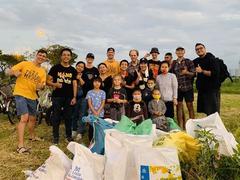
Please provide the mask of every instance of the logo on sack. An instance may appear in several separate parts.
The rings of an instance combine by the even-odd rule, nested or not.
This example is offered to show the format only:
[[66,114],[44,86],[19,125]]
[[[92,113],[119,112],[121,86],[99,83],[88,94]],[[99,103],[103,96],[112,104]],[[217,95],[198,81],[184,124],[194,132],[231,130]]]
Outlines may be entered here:
[[176,179],[180,180],[182,179],[181,177],[180,166],[177,166],[175,165],[167,167],[163,166],[155,166],[141,165],[140,168],[140,174],[141,180],[147,180],[164,179]]
[[72,170],[70,171],[65,179],[66,180],[83,180],[82,176],[80,170],[81,172],[81,168],[79,166],[75,166],[74,170]]

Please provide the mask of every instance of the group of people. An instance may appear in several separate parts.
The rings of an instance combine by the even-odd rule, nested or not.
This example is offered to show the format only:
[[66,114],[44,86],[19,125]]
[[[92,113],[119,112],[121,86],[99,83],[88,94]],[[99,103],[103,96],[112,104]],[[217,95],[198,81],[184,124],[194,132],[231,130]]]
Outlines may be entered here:
[[[36,57],[33,61],[24,61],[12,67],[9,74],[17,77],[14,93],[16,101],[17,112],[21,117],[18,126],[18,145],[17,152],[22,153],[29,152],[28,148],[24,146],[24,130],[27,123],[30,131],[30,140],[41,140],[34,133],[34,127],[36,120],[36,107],[37,91],[45,88],[46,85],[52,87],[52,102],[53,112],[52,116],[53,140],[54,145],[59,143],[59,128],[61,120],[65,121],[66,140],[70,142],[75,136],[77,140],[81,139],[86,130],[86,124],[82,122],[82,117],[90,114],[102,118],[110,118],[117,121],[121,120],[121,115],[125,115],[137,124],[148,118],[152,119],[158,129],[168,131],[168,126],[166,118],[174,118],[174,107],[176,107],[176,118],[180,127],[184,129],[186,121],[183,106],[183,100],[185,100],[190,118],[194,118],[194,110],[193,106],[194,96],[194,92],[193,83],[196,76],[196,85],[198,92],[197,111],[208,115],[218,111],[219,113],[220,90],[219,76],[220,70],[215,58],[211,53],[207,52],[205,46],[201,43],[196,43],[195,48],[198,58],[191,60],[185,57],[185,49],[181,47],[176,48],[176,60],[173,60],[172,52],[166,53],[163,61],[158,60],[159,50],[155,47],[142,58],[139,59],[139,52],[135,48],[129,51],[130,61],[124,59],[119,62],[115,58],[115,49],[111,47],[107,49],[107,58],[95,68],[93,64],[95,58],[93,53],[86,54],[86,61],[78,61],[75,68],[69,64],[72,57],[72,53],[71,49],[65,48],[61,50],[59,64],[53,66],[47,74],[40,65],[47,60],[47,52],[42,49],[37,52]],[[93,136],[93,128],[89,125],[88,132],[89,141]]]

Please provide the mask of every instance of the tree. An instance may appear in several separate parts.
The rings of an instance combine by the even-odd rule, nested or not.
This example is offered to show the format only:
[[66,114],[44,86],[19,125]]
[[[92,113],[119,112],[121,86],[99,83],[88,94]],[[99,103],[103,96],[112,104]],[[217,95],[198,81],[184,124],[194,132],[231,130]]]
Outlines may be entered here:
[[14,65],[21,61],[25,60],[25,57],[22,55],[16,55],[6,54],[2,54],[2,52],[0,49],[0,75],[2,78],[5,77],[5,71],[7,68],[11,68]]
[[[49,62],[52,65],[58,64],[60,59],[60,53],[63,48],[68,48],[72,50],[73,51],[74,49],[67,46],[63,46],[58,44],[53,44],[55,45],[51,45],[48,47],[46,49],[48,53],[47,58],[48,56]],[[73,52],[71,62],[70,60],[70,64],[72,64],[76,61],[74,60],[77,59],[78,55]],[[35,54],[38,52],[36,51],[33,53]],[[31,58],[33,55],[32,53]],[[28,55],[29,57],[31,56],[29,55]]]

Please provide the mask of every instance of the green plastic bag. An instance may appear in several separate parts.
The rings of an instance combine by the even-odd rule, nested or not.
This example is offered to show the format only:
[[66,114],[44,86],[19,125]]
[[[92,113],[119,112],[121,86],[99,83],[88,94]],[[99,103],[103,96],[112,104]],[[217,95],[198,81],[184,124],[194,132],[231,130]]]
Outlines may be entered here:
[[174,119],[170,118],[167,117],[167,119],[166,117],[169,127],[170,132],[172,130],[180,130],[181,132],[181,129],[175,121]]
[[142,135],[150,135],[152,131],[152,121],[149,119],[145,120],[140,124],[138,126],[130,119],[126,116],[122,115],[119,123],[115,125],[114,129],[116,129],[122,132],[129,133],[127,134]]
[[152,131],[152,121],[151,119],[147,119],[145,120],[137,126],[136,127],[134,133],[136,135],[150,135]]
[[136,123],[135,123],[132,121],[126,116],[122,115],[121,118],[121,119],[118,124],[117,123],[114,127],[114,129],[120,130],[118,131],[124,132],[130,134],[134,134],[135,126],[136,128]]

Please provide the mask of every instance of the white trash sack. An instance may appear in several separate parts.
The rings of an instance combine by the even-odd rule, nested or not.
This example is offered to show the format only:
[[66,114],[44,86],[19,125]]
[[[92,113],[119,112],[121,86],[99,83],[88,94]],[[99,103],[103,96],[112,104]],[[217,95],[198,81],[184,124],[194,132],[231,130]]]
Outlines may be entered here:
[[104,174],[105,180],[136,180],[138,176],[134,156],[134,148],[152,147],[153,140],[153,136],[151,135],[134,135],[126,134],[114,129],[110,129],[105,131],[105,153],[106,159],[105,170]]
[[64,180],[65,176],[71,168],[72,160],[68,158],[62,150],[61,150],[56,146],[52,145],[49,149],[51,153],[49,157],[39,168],[34,171],[30,173],[27,170],[26,172],[28,176],[27,180],[54,180],[52,179],[60,180]]
[[65,179],[66,180],[103,180],[104,170],[105,161],[105,157],[103,155],[99,155],[90,151],[90,149],[82,145],[75,142],[70,142],[67,147],[68,150],[72,152],[74,156],[71,169],[68,173]]
[[147,180],[166,179],[182,179],[181,174],[181,170],[177,152],[178,151],[174,148],[150,148],[143,147],[141,148],[135,148],[134,152],[136,167],[137,167],[138,177],[136,180]]
[[210,115],[204,118],[200,119],[189,119],[186,124],[186,132],[190,135],[194,137],[196,137],[196,133],[195,130],[200,130],[202,129],[211,130],[211,134],[212,132],[216,137],[219,143],[219,150],[218,148],[219,153],[225,155],[230,156],[234,154],[234,153],[233,149],[237,149],[237,143],[232,133],[229,133],[225,127],[218,113],[217,112],[215,113]]

